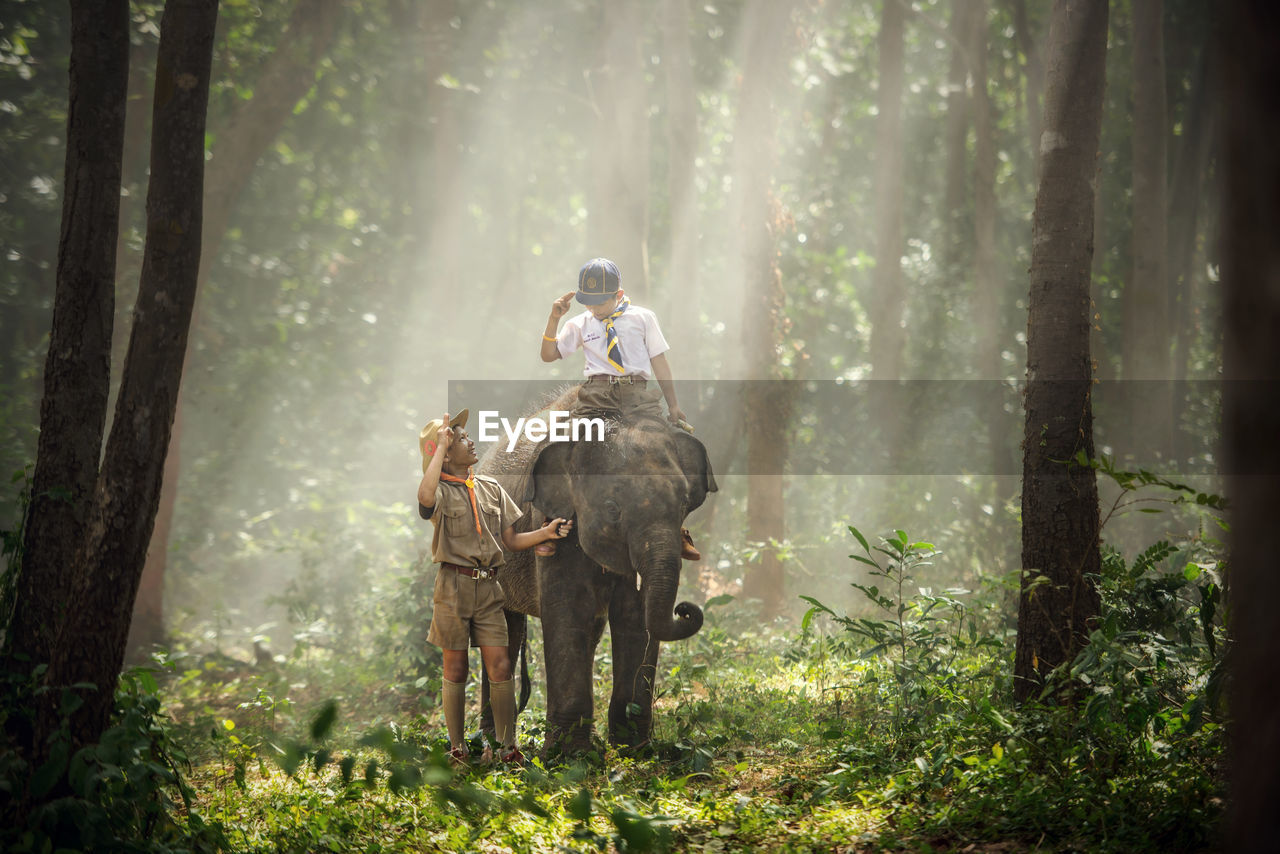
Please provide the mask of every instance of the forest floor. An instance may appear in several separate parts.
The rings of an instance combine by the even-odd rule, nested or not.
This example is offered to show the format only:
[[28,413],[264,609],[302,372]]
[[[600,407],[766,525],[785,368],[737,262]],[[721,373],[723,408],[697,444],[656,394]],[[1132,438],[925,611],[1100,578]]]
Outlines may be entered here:
[[[653,743],[639,755],[627,756],[610,747],[570,764],[538,758],[544,700],[540,685],[520,722],[520,741],[531,761],[524,770],[499,766],[452,772],[443,756],[444,732],[430,683],[391,685],[385,677],[318,655],[304,668],[289,666],[239,672],[188,668],[160,689],[180,743],[190,756],[191,810],[221,829],[233,851],[684,851],[961,852],[1210,850],[1221,802],[1210,767],[1213,750],[1166,753],[1164,783],[1153,780],[1151,764],[1118,762],[1098,774],[1084,773],[1078,756],[1043,757],[1045,731],[1012,719],[992,705],[993,681],[986,663],[952,672],[950,699],[921,719],[899,703],[890,667],[813,633],[715,629],[710,621],[700,635],[663,649]],[[607,639],[597,658],[598,722],[604,721],[609,664]],[[532,654],[535,683],[540,679],[540,649]],[[470,724],[477,720],[472,667]]]

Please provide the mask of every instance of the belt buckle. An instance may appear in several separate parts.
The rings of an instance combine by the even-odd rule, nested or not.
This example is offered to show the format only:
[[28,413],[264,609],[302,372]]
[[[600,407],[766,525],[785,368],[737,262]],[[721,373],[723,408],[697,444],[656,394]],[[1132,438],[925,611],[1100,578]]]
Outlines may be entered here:
[[488,567],[475,567],[475,578],[482,580],[487,580],[496,576],[496,570]]

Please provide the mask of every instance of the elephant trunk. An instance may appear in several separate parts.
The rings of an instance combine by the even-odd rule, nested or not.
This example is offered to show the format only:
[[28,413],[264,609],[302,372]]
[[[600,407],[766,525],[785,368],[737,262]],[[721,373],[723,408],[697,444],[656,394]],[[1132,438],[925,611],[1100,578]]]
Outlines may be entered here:
[[645,606],[645,625],[652,638],[659,641],[673,641],[686,639],[700,630],[704,622],[703,612],[698,606],[686,601],[675,603],[681,565],[678,540],[673,548],[668,544],[647,549],[638,565],[643,579],[643,591]]

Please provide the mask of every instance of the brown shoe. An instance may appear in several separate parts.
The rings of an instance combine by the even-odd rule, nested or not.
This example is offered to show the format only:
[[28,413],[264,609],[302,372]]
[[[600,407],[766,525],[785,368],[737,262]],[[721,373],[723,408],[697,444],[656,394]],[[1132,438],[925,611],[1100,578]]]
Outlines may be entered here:
[[692,540],[690,532],[687,528],[681,527],[681,533],[682,541],[681,556],[682,560],[697,561],[701,560],[701,554],[695,546]]
[[557,546],[554,540],[548,540],[534,546],[534,551],[535,555],[542,556],[553,556],[556,552]]

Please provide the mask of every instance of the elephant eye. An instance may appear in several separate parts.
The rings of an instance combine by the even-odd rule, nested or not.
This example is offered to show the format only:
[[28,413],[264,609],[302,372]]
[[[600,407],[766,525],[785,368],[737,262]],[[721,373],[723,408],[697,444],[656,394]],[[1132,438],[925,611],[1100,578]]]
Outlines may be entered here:
[[607,517],[613,521],[618,521],[621,517],[621,510],[619,505],[611,499],[604,502],[604,511]]

